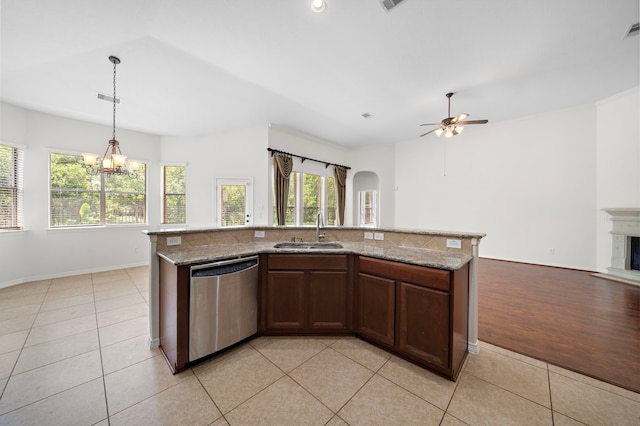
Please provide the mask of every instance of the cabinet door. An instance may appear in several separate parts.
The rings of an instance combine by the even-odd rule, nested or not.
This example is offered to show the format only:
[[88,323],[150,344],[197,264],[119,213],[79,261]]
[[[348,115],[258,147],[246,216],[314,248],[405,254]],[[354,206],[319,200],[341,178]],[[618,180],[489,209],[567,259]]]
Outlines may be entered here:
[[449,293],[431,289],[404,282],[398,282],[397,331],[397,347],[399,351],[410,357],[445,369],[449,369]]
[[267,329],[303,329],[305,326],[305,311],[304,306],[305,294],[305,275],[303,271],[268,271],[266,295],[266,325]]
[[345,330],[351,328],[351,309],[352,301],[349,295],[347,272],[327,271],[311,271],[309,274],[309,328],[316,330],[320,329],[335,330]]
[[383,344],[390,346],[394,345],[395,290],[395,281],[390,279],[383,278],[367,274],[359,273],[358,277],[357,298],[358,301],[357,314],[358,323],[356,327],[359,333]]

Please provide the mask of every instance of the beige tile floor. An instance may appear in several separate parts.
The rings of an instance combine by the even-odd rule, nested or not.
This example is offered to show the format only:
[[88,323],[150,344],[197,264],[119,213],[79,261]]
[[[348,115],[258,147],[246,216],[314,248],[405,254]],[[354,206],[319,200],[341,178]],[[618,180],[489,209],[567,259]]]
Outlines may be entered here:
[[353,337],[337,338],[257,338],[173,377],[159,351],[148,349],[148,289],[146,268],[136,268],[29,283],[0,290],[0,425],[142,425],[159,424],[182,425],[326,425],[422,425],[505,424],[526,425],[636,425],[640,424],[640,395],[485,343],[479,355],[469,356],[458,382],[453,383]]

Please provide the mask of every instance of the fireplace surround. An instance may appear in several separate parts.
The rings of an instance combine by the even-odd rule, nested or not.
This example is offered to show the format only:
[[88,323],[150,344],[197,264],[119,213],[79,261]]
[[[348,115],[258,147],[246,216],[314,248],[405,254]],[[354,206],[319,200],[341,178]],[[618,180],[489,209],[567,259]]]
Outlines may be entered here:
[[640,236],[640,208],[606,208],[602,210],[610,215],[613,226],[610,232],[612,236],[612,250],[611,263],[608,268],[608,275],[631,281],[640,285],[640,270],[638,270],[638,243]]

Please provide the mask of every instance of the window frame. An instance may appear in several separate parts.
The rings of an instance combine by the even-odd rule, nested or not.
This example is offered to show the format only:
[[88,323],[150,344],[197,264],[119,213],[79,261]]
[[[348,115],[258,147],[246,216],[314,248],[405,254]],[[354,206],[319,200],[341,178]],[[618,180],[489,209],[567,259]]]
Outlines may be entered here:
[[[88,176],[95,176],[99,181],[99,189],[93,191],[87,190],[82,192],[93,192],[97,193],[100,201],[99,208],[99,221],[95,223],[84,223],[74,224],[54,225],[52,219],[52,176],[52,154],[78,157],[78,161],[84,166],[82,162],[82,155],[75,151],[61,150],[50,149],[48,153],[48,229],[56,230],[63,229],[123,227],[148,226],[148,204],[149,200],[148,181],[148,170],[149,164],[145,161],[140,161],[141,169],[144,169],[144,192],[108,191],[106,185],[108,177],[103,174],[92,175],[87,173]],[[107,222],[107,214],[109,210],[108,203],[109,195],[133,195],[131,194],[143,195],[144,199],[144,222],[128,223],[111,223]]]
[[[165,163],[161,165],[161,223],[169,225],[180,224],[187,224],[187,200],[186,202],[187,194],[187,163]],[[184,193],[167,193],[166,188],[166,167],[180,167],[184,168]],[[167,195],[179,196],[180,195],[184,196],[184,215],[183,213],[184,221],[182,222],[168,222],[166,217]]]
[[[253,178],[216,178],[215,198],[216,212],[216,225],[221,228],[248,226],[252,226],[254,213],[253,210]],[[222,225],[222,204],[220,201],[222,197],[222,186],[245,186],[245,212],[244,223],[241,225]]]
[[[293,207],[293,223],[284,226],[305,227],[315,226],[315,219],[313,224],[304,224],[304,175],[318,176],[320,180],[318,187],[319,195],[319,202],[318,210],[322,213],[324,222],[326,226],[335,226],[337,225],[327,223],[329,205],[328,194],[328,180],[336,178],[332,176],[314,173],[313,171],[297,170],[292,170],[290,177],[290,185],[294,190],[293,195],[294,201],[293,206],[288,206],[288,208]],[[272,223],[276,224],[275,209],[275,202],[272,208]],[[273,195],[276,190],[272,190]]]
[[4,226],[0,225],[0,232],[20,231],[24,230],[24,165],[25,147],[0,141],[0,145],[11,149],[12,151],[9,169],[14,171],[11,175],[10,181],[6,187],[0,185],[0,189],[7,189],[11,194],[12,200],[10,208],[12,218],[9,226]]

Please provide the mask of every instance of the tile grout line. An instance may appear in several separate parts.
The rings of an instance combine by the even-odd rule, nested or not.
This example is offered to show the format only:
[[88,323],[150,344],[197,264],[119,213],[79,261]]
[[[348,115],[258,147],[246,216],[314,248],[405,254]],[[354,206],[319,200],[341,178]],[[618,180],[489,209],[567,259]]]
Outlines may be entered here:
[[47,294],[48,294],[50,288],[53,281],[51,278],[47,287],[47,291],[43,293],[45,294],[41,303],[40,304],[38,310],[35,315],[28,332],[23,343],[19,350],[20,352],[13,365],[10,372],[6,382],[0,394],[0,401],[2,399],[11,379],[14,375],[15,367],[16,367],[24,349],[27,341],[31,333],[31,331],[41,309]]
[[555,419],[553,407],[553,398],[551,384],[550,372],[548,363],[546,363],[547,376],[549,395],[550,407],[551,411],[551,415],[552,425],[555,425]]
[[[209,393],[206,388],[201,381],[200,378],[193,369],[193,367],[190,368],[190,369],[193,375],[206,394],[209,399],[214,405],[220,414],[220,417],[219,417],[212,422],[213,423],[217,422],[220,418],[224,419],[227,424],[229,424],[229,423],[226,418],[225,415],[220,408],[213,398]],[[234,410],[230,410],[229,412],[233,411]]]
[[96,304],[94,287],[93,278],[93,274],[91,274],[91,279],[92,293],[94,304],[95,320],[96,328],[96,332],[98,340],[98,343],[100,358],[101,375],[102,379],[104,395],[104,400],[105,404],[107,425],[110,425],[110,418],[108,400],[106,385],[105,375],[104,370],[104,364],[102,350],[102,346],[100,338],[100,333],[99,329],[97,308]]

